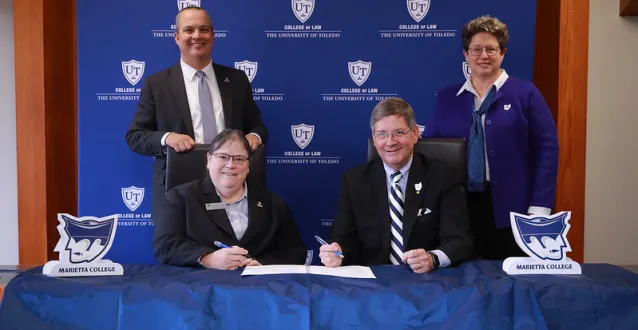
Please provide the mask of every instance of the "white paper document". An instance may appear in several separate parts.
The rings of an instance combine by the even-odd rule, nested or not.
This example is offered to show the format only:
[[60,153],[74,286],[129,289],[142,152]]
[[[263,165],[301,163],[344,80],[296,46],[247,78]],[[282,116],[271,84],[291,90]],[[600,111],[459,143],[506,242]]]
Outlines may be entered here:
[[247,266],[242,273],[242,276],[249,275],[258,275],[281,274],[307,274],[306,266],[302,265],[264,265],[262,266]]
[[369,267],[361,266],[347,266],[332,268],[327,267],[323,266],[307,266],[308,270],[308,274],[325,275],[341,277],[356,278],[376,278],[375,276]]
[[242,276],[255,275],[286,274],[310,274],[331,276],[353,278],[376,278],[375,276],[369,267],[361,266],[348,266],[332,268],[321,266],[288,265],[287,265],[267,265],[263,266],[247,266],[242,273]]

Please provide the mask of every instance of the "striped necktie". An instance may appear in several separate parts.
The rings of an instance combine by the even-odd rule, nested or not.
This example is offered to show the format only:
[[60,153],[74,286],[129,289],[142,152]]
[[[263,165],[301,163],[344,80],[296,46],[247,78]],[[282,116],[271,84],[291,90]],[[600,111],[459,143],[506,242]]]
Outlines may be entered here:
[[206,74],[202,71],[197,71],[196,75],[199,77],[198,86],[198,95],[201,112],[201,119],[203,131],[204,144],[210,144],[217,134],[216,120],[213,105],[212,97],[210,89],[206,79]]
[[404,206],[404,196],[399,183],[402,177],[401,171],[396,171],[391,176],[392,185],[391,183],[389,200],[390,202],[391,230],[391,245],[390,260],[392,264],[397,265],[401,263],[404,250],[402,231],[403,224],[402,221]]

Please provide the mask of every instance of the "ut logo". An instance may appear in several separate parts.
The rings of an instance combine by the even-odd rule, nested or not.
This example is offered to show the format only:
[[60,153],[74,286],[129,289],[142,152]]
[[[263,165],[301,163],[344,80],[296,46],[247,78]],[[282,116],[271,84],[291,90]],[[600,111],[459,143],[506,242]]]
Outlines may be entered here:
[[301,23],[305,23],[309,19],[312,14],[314,10],[315,4],[315,0],[292,0],[291,3],[294,15],[296,16]]
[[185,8],[190,7],[200,7],[200,0],[178,0],[178,8],[180,11]]
[[121,188],[122,197],[123,201],[132,213],[140,206],[144,198],[144,188],[139,188],[132,186],[128,188]]
[[122,70],[125,77],[130,84],[134,86],[136,84],[140,81],[144,72],[145,62],[143,61],[129,60],[131,61],[122,61]]
[[258,65],[258,63],[245,60],[240,62],[235,62],[235,68],[244,71],[250,82],[252,83],[257,73]]
[[372,62],[366,62],[359,60],[355,62],[348,62],[348,67],[350,76],[353,81],[359,86],[363,85],[370,75]]
[[296,144],[302,149],[308,146],[312,139],[314,134],[315,126],[313,125],[307,125],[302,123],[298,125],[291,125],[291,129],[293,138]]
[[430,0],[407,0],[407,5],[409,13],[414,20],[418,23],[426,16],[429,10],[430,6]]

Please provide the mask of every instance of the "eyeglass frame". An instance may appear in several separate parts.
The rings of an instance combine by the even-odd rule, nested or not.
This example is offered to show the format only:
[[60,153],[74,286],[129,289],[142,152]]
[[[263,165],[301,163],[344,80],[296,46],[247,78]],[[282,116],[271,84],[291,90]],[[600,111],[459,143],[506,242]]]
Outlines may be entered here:
[[[395,130],[390,132],[382,131],[373,132],[372,135],[375,139],[383,141],[383,140],[387,140],[391,135],[394,139],[402,138],[406,137],[414,128],[414,127],[410,128],[406,129],[408,130]],[[381,137],[378,135],[382,133],[385,133],[386,137]]]
[[[468,47],[468,54],[472,55],[477,57],[482,55],[484,50],[488,57],[489,56],[494,56],[501,50],[500,46],[495,47],[495,48],[488,47],[484,47],[480,46],[482,47]],[[473,53],[476,51],[480,49],[480,52],[476,54]],[[493,51],[493,54],[490,54],[491,51]]]
[[[250,156],[238,155],[231,155],[224,153],[209,153],[212,155],[216,157],[216,159],[224,163],[228,163],[232,159],[233,162],[238,165],[243,165],[250,162]],[[227,157],[229,158],[225,160],[220,157]],[[240,157],[242,158],[237,158]],[[239,161],[237,160],[240,159]]]

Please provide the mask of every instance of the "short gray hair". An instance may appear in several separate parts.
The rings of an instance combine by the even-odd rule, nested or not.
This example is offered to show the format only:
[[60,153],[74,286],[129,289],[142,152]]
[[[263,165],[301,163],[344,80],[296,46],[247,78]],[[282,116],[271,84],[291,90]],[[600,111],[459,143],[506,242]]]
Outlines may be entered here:
[[414,128],[416,124],[416,120],[414,112],[410,105],[406,101],[401,98],[395,97],[388,98],[381,101],[375,106],[371,114],[370,122],[371,128],[374,132],[374,127],[376,123],[386,117],[396,115],[404,119],[410,129]]
[[208,18],[212,30],[214,31],[211,17],[207,10],[197,6],[189,6],[181,9],[176,16],[175,21],[175,28],[176,32],[179,32],[179,18],[181,13],[188,10],[199,10],[204,12]]

